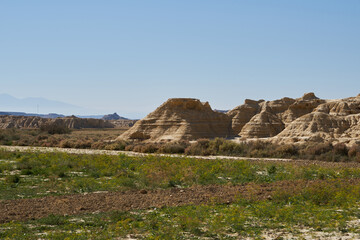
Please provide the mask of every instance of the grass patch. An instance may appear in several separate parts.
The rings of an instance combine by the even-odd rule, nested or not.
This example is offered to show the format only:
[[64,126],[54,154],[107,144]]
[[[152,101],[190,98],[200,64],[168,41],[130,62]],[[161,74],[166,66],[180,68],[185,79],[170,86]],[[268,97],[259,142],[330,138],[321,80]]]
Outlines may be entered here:
[[208,160],[185,158],[174,158],[153,156],[141,157],[131,157],[123,155],[116,156],[102,155],[81,155],[61,153],[11,153],[4,151],[0,151],[0,159],[9,159],[0,163],[0,199],[30,198],[51,195],[78,193],[98,191],[117,191],[131,189],[146,189],[180,187],[187,187],[195,185],[226,184],[242,184],[251,182],[258,183],[267,183],[284,180],[292,180],[303,179],[307,180],[346,179],[360,178],[360,168],[356,167],[308,165],[280,162],[258,162],[231,160]]
[[80,215],[76,216],[58,216],[52,215],[42,219],[23,222],[13,222],[0,225],[1,231],[0,238],[20,239],[24,237],[28,239],[36,239],[40,237],[44,239],[101,239],[124,238],[128,237],[144,239],[236,239],[248,237],[258,239],[262,239],[270,229],[279,235],[303,238],[307,236],[302,230],[307,229],[311,232],[320,232],[326,236],[336,236],[343,234],[357,238],[360,226],[352,224],[353,220],[358,218],[360,214],[358,204],[348,207],[340,203],[335,205],[331,198],[329,203],[317,204],[311,199],[301,198],[302,193],[295,196],[298,200],[290,204],[286,202],[269,200],[259,201],[250,201],[241,199],[236,203],[228,205],[214,205],[186,206],[124,212],[116,212]]
[[261,239],[265,236],[288,239],[295,238],[339,238],[345,234],[356,239],[360,237],[360,185],[357,181],[360,176],[360,168],[341,164],[308,165],[299,163],[225,160],[206,160],[186,158],[172,158],[151,156],[139,157],[96,155],[81,155],[61,153],[23,153],[0,151],[0,199],[33,198],[42,196],[99,191],[113,191],[131,189],[145,189],[168,188],[215,184],[220,185],[231,184],[235,185],[247,183],[259,184],[287,180],[318,180],[306,187],[297,189],[289,187],[278,189],[265,199],[239,197],[235,203],[225,204],[192,205],[177,207],[169,207],[122,212],[96,213],[72,216],[51,215],[42,219],[0,224],[0,239],[112,239],[119,238],[154,239],[237,239],[246,238]]

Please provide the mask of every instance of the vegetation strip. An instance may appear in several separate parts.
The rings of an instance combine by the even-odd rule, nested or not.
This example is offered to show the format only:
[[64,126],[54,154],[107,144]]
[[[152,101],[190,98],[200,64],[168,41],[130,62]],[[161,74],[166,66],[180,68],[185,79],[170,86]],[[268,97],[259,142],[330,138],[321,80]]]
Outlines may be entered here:
[[65,148],[47,147],[39,147],[17,146],[0,146],[0,148],[7,151],[34,152],[61,152],[77,154],[98,154],[115,155],[124,154],[128,156],[147,156],[154,155],[162,157],[172,157],[176,158],[181,157],[193,158],[202,159],[220,159],[243,160],[259,160],[280,161],[297,161],[292,159],[272,158],[253,158],[245,157],[223,156],[191,156],[176,154],[170,154],[148,153],[142,153],[130,151],[108,150],[86,149]]
[[[320,180],[314,181],[309,181],[299,180],[297,181],[280,181],[268,184],[249,184],[237,186],[219,186],[215,185],[207,186],[197,186],[183,189],[175,188],[163,190],[149,190],[118,192],[93,193],[61,196],[53,196],[36,199],[28,199],[4,200],[0,202],[0,223],[16,220],[39,219],[52,214],[57,215],[73,215],[83,213],[105,212],[117,210],[124,211],[128,211],[138,209],[159,208],[171,206],[196,205],[214,203],[224,203],[229,204],[238,199],[250,199],[257,200],[273,198],[272,192],[287,191],[287,194],[293,194],[306,187],[310,187],[320,183],[331,184],[333,182]],[[344,180],[343,182],[352,185],[360,183],[360,179]]]
[[328,166],[341,165],[351,167],[360,167],[360,162],[329,162],[314,160],[297,159],[281,158],[255,157],[248,157],[226,156],[213,155],[211,156],[184,155],[178,154],[171,154],[149,153],[142,153],[130,151],[110,150],[88,149],[65,148],[49,147],[10,146],[6,146],[2,145],[4,146],[0,146],[0,150],[6,151],[17,152],[37,152],[42,153],[57,152],[73,154],[105,155],[111,155],[115,156],[121,154],[131,157],[138,157],[155,156],[159,157],[182,158],[189,158],[211,160],[215,159],[238,160],[261,161],[288,162],[293,162],[302,163],[306,165],[330,165]]

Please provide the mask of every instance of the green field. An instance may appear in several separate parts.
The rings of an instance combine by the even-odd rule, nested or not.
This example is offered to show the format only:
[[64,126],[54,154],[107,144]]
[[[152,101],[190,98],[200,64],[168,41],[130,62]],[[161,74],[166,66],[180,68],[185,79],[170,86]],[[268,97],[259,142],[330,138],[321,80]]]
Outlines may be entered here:
[[[205,204],[187,204],[183,206],[137,209],[126,211],[97,212],[72,215],[50,215],[44,218],[19,221],[6,221],[0,225],[0,239],[135,239],[227,239],[256,238],[261,239],[267,236],[271,239],[287,239],[296,238],[301,239],[307,237],[325,239],[332,237],[355,239],[360,236],[360,211],[359,207],[360,193],[360,164],[352,163],[329,163],[303,161],[289,162],[221,160],[211,160],[184,158],[170,158],[153,156],[139,157],[96,155],[80,155],[60,153],[25,153],[0,151],[0,204],[5,201],[18,201],[19,199],[89,193],[99,191],[138,191],[142,190],[153,191],[157,189],[185,189],[195,186],[252,186],[260,188],[264,186],[272,186],[282,182],[289,182],[288,187],[276,188],[264,197],[239,194],[232,203],[222,204],[215,200]],[[301,182],[300,188],[293,188],[292,182]]]

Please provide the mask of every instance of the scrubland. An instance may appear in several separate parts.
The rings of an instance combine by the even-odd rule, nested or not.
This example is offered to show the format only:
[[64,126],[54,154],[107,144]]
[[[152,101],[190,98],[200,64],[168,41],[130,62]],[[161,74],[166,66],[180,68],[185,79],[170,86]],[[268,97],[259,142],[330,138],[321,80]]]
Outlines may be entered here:
[[[181,157],[175,158],[152,156],[139,157],[99,155],[81,155],[61,153],[32,153],[10,152],[2,150],[0,154],[0,208],[12,213],[7,215],[0,214],[0,239],[181,239],[262,239],[266,237],[271,239],[308,238],[320,239],[339,238],[356,239],[360,237],[360,207],[360,165],[355,161],[351,163],[341,162],[297,161],[291,162],[232,160],[210,160]],[[51,213],[51,206],[43,206],[45,213],[35,216],[23,214],[26,209],[15,211],[16,206],[29,199],[39,204],[49,199],[57,206],[63,206],[59,202],[69,199],[64,206],[75,205],[79,199],[94,198],[99,197],[98,202],[93,202],[94,209],[79,208],[75,211],[64,210],[63,214]],[[115,205],[108,211],[93,210],[103,203],[115,193],[121,196],[131,195],[125,208]],[[136,207],[131,203],[138,198],[153,199],[153,203],[145,207]],[[182,194],[193,197],[192,202],[181,199]],[[167,196],[167,200],[163,201],[163,196]]]
[[323,143],[313,142],[309,142],[305,144],[274,144],[269,142],[259,141],[239,143],[221,138],[210,139],[199,139],[195,142],[186,141],[162,143],[151,143],[139,141],[114,141],[120,134],[127,130],[127,128],[118,129],[84,129],[67,131],[67,129],[57,129],[58,133],[54,133],[52,129],[0,129],[0,145],[17,146],[31,146],[52,147],[67,148],[90,149],[121,150],[132,151],[144,153],[155,153],[178,154],[207,156],[210,155],[219,155],[249,157],[270,158],[282,158],[301,159],[316,160],[334,162],[360,162],[360,144],[355,144],[350,146],[342,143],[333,144],[330,142]]

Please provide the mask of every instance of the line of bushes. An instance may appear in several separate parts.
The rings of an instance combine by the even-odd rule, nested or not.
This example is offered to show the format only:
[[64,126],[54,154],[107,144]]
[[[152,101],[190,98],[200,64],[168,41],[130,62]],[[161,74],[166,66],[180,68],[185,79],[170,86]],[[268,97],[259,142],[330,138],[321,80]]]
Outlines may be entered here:
[[122,143],[125,150],[146,153],[177,153],[189,155],[199,155],[203,156],[212,155],[240,156],[245,157],[274,158],[282,158],[303,159],[327,161],[337,162],[356,161],[360,161],[360,145],[354,145],[348,148],[345,144],[341,143],[333,145],[329,143],[310,143],[302,145],[279,144],[275,144],[267,142],[259,141],[244,143],[238,143],[225,139],[217,138],[212,140],[206,139],[200,139],[193,143],[186,142],[168,143],[163,144],[145,143],[130,144]]
[[[109,140],[112,136],[106,136],[99,134],[88,135],[64,134],[51,134],[53,128],[39,130],[28,130],[10,129],[0,130],[0,145],[38,146],[49,147],[71,148],[92,149],[121,150],[148,153],[182,154],[191,155],[219,155],[251,157],[288,158],[317,160],[338,162],[353,161],[360,161],[360,145],[347,146],[343,143],[339,143],[334,145],[330,143],[317,143],[311,142],[302,145],[284,144],[274,144],[262,141],[256,141],[245,143],[238,143],[228,140],[220,138],[210,139],[200,139],[195,142],[183,141],[178,142],[158,143],[134,142],[118,141],[114,142]],[[60,132],[65,129],[58,129]]]

